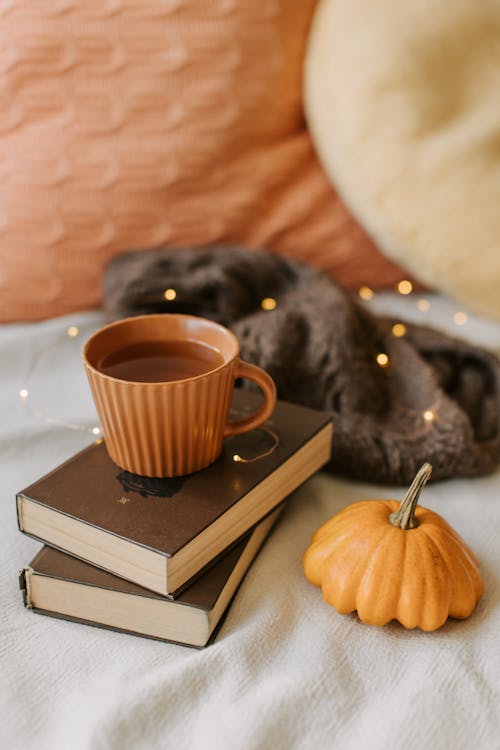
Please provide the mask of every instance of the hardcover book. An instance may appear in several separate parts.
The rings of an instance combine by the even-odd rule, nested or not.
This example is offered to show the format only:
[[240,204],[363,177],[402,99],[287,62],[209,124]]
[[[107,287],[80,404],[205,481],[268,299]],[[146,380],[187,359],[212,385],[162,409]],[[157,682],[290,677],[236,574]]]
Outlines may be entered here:
[[236,545],[193,583],[175,600],[169,599],[113,575],[55,549],[44,547],[20,574],[20,583],[26,607],[40,613],[61,618],[196,647],[203,647],[211,640],[228,609],[238,587],[270,530],[281,509],[279,508],[269,515]]
[[[288,495],[326,463],[330,459],[332,428],[330,415],[284,402],[278,402],[274,416],[264,427],[242,436],[226,439],[222,453],[216,462],[200,472],[172,479],[151,479],[131,474],[118,468],[111,460],[102,441],[96,442],[17,495],[18,522],[20,530],[50,545],[163,595],[175,592],[276,507]],[[255,411],[257,395],[238,391],[234,404],[234,417],[241,417]]]

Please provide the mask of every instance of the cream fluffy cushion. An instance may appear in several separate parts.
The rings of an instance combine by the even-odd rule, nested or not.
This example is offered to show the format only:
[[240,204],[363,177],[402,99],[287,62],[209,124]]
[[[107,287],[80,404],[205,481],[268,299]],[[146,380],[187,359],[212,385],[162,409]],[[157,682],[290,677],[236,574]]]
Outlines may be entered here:
[[424,282],[446,291],[478,311],[500,317],[500,0],[322,0],[315,13],[306,60],[305,93],[307,114],[313,137],[324,167],[358,219],[390,257],[402,263]]

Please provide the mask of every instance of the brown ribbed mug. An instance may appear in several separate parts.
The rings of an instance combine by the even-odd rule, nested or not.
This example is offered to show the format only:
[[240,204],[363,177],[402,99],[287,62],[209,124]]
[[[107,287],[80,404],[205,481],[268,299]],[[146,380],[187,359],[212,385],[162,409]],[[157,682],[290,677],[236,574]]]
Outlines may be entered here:
[[[136,474],[152,477],[168,477],[184,475],[204,468],[216,460],[221,451],[224,438],[249,431],[259,426],[273,414],[276,402],[276,390],[273,380],[264,370],[239,359],[239,342],[229,330],[209,320],[188,315],[158,314],[123,319],[104,327],[92,335],[85,344],[82,356],[110,458],[120,467]],[[103,372],[103,363],[112,353],[133,345],[156,345],[165,343],[186,342],[211,348],[217,355],[219,364],[203,374],[176,380],[150,381],[141,382],[112,376]],[[253,416],[234,422],[228,420],[235,379],[241,377],[251,379],[259,385],[264,395],[264,403]]]

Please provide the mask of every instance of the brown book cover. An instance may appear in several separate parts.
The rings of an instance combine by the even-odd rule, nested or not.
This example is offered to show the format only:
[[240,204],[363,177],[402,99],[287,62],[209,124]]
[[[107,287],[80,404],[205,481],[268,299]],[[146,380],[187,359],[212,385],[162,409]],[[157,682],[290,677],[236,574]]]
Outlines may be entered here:
[[26,608],[42,614],[191,646],[202,647],[212,640],[220,625],[242,580],[268,534],[282,508],[278,508],[261,522],[236,545],[193,583],[174,601],[111,574],[55,549],[44,546],[28,566],[21,571],[20,582]]
[[[282,500],[329,460],[332,430],[331,415],[279,401],[275,413],[264,429],[226,440],[220,458],[207,469],[187,476],[171,479],[152,479],[136,476],[118,468],[109,457],[103,442],[96,442],[17,495],[18,520],[21,531],[127,579],[165,595],[176,590],[188,581],[279,504]],[[237,392],[232,417],[241,417],[255,410],[259,396],[245,392]],[[233,460],[235,455],[245,458],[258,458],[249,462]]]

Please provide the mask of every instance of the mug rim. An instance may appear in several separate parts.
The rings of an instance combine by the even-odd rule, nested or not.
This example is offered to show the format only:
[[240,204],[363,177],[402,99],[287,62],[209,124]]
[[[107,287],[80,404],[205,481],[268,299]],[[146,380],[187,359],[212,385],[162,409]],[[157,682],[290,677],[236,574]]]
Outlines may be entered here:
[[[219,371],[227,367],[239,357],[240,351],[239,342],[234,333],[224,326],[205,317],[178,313],[155,313],[130,316],[114,321],[103,326],[90,335],[82,347],[81,354],[84,366],[100,377],[118,383],[145,386],[167,386],[171,384],[182,383],[199,380]],[[155,318],[162,319],[172,317],[206,322],[212,327],[218,329],[230,339],[234,346],[235,352],[232,357],[215,368],[195,376],[175,380],[161,381],[142,381],[128,380],[109,375],[101,371],[90,362],[87,353],[92,342],[101,334],[113,328],[117,328],[132,321]],[[186,338],[184,340],[200,343],[196,338]]]

